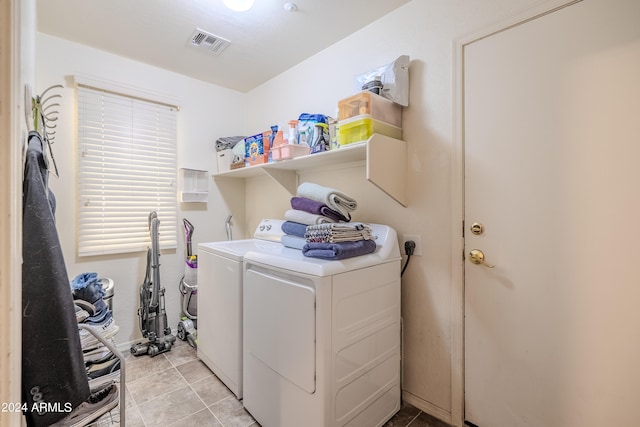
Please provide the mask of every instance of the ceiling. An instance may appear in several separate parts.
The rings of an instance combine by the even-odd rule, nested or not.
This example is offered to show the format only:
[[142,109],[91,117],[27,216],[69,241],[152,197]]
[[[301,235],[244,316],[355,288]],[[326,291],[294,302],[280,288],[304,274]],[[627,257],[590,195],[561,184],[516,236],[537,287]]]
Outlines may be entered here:
[[[116,54],[238,91],[247,92],[411,0],[296,0],[297,11],[289,12],[284,9],[284,0],[256,0],[253,8],[245,12],[234,12],[224,6],[221,0],[37,0],[38,31]],[[196,28],[231,41],[230,45],[219,54],[191,45],[191,39]]]

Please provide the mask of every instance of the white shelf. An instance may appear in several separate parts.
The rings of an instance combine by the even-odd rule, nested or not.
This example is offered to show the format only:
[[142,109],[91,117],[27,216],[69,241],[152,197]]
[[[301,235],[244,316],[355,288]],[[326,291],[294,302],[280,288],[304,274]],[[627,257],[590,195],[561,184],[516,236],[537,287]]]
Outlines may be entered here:
[[207,202],[208,196],[208,186],[207,171],[185,168],[180,168],[179,185],[180,202],[185,202],[189,203],[193,202],[202,203]]
[[217,181],[229,179],[240,179],[268,175],[280,184],[294,196],[297,190],[297,171],[307,169],[365,160],[366,164],[366,178],[400,204],[406,207],[406,145],[404,141],[378,134],[374,134],[365,142],[345,146],[335,150],[302,156],[297,158],[236,169],[225,172],[214,174],[213,178]]
[[180,194],[180,202],[186,203],[195,202],[202,203],[207,202],[208,198],[208,191],[191,191],[187,192],[183,191]]

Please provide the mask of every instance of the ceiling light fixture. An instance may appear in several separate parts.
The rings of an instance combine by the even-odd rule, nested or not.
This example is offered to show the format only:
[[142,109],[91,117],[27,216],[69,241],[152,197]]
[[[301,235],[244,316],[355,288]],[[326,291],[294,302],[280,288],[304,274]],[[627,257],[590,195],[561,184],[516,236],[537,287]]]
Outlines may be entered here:
[[225,6],[234,11],[241,12],[247,11],[248,10],[253,6],[254,0],[222,0],[225,5]]
[[298,10],[296,9],[298,9],[296,4],[292,2],[288,2],[284,4],[284,10],[288,12],[293,12]]

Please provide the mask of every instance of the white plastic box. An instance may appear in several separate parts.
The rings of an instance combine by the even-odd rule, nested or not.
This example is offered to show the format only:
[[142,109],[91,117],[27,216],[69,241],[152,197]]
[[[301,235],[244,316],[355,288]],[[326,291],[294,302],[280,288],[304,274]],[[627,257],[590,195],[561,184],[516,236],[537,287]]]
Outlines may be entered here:
[[226,172],[230,170],[230,167],[234,157],[232,149],[226,149],[217,152],[217,157],[218,173]]

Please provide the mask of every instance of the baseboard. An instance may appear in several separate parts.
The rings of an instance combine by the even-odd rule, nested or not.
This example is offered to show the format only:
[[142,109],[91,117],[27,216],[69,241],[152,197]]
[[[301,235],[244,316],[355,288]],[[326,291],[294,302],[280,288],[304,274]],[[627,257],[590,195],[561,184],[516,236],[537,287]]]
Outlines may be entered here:
[[402,395],[402,399],[407,403],[436,418],[437,418],[449,424],[454,425],[452,419],[451,412],[446,410],[426,401],[415,395],[403,390]]
[[[124,354],[125,353],[129,353],[132,345],[141,342],[145,341],[145,339],[141,337],[135,340],[124,342],[117,342],[116,340],[116,346],[117,350]],[[175,337],[176,335],[176,340],[178,340],[177,335],[177,328],[173,329],[172,327],[172,333]]]
[[142,340],[138,340],[134,341],[131,341],[119,343],[116,344],[116,347],[121,353],[126,354],[124,353],[129,353],[130,351],[131,346],[136,343],[141,341]]

